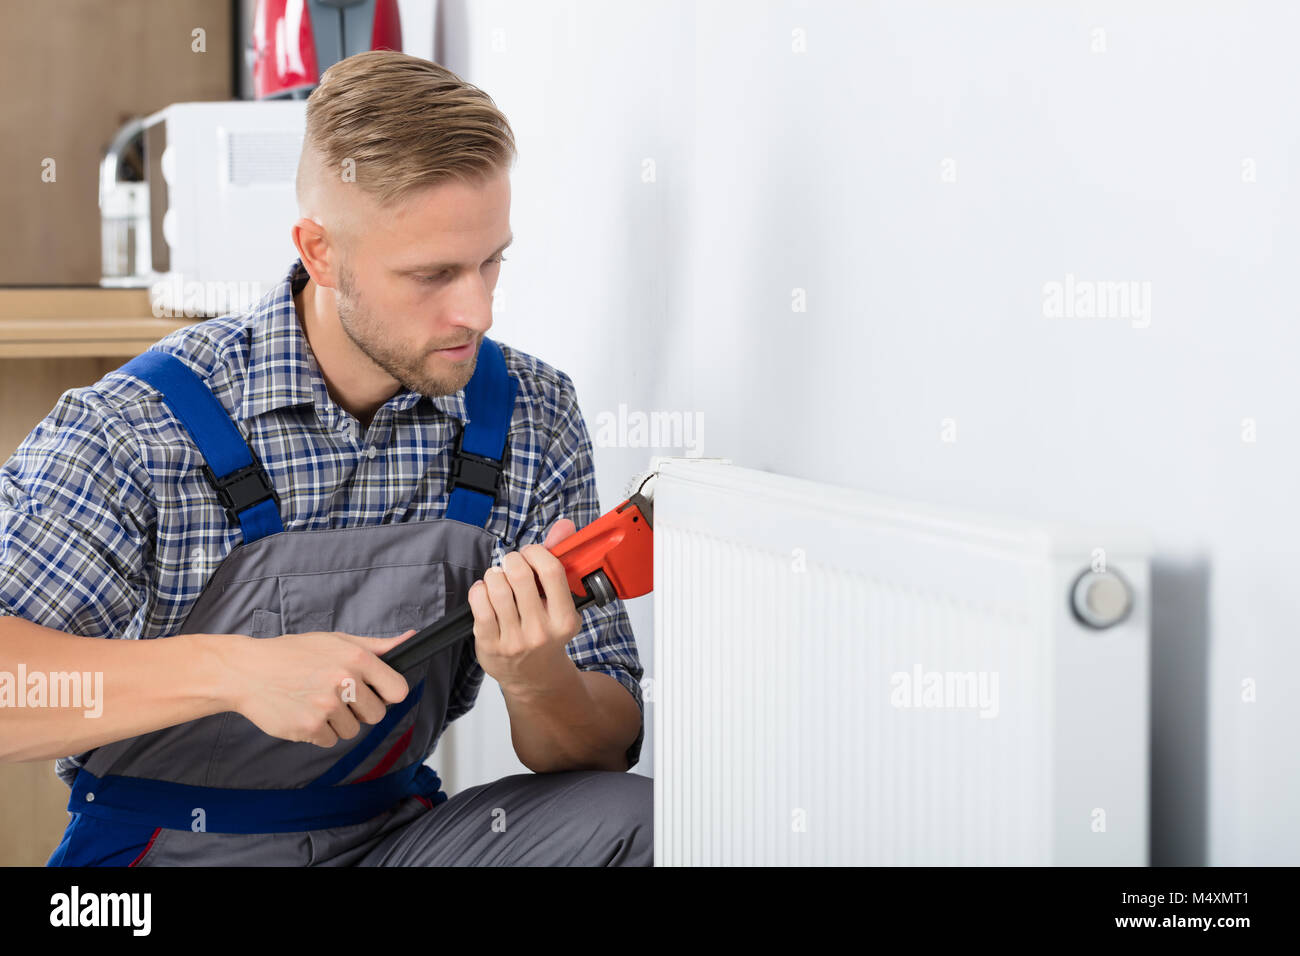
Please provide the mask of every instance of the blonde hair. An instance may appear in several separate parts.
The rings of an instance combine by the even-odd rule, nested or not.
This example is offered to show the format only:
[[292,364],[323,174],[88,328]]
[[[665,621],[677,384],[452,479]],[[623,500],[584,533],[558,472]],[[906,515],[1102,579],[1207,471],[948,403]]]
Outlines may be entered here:
[[304,147],[296,181],[300,201],[304,193],[304,166],[312,152],[321,172],[355,183],[382,207],[390,207],[417,190],[455,180],[477,185],[499,171],[508,170],[516,158],[515,140],[508,122],[489,95],[436,63],[402,53],[380,50],[359,53],[331,65],[307,100]]

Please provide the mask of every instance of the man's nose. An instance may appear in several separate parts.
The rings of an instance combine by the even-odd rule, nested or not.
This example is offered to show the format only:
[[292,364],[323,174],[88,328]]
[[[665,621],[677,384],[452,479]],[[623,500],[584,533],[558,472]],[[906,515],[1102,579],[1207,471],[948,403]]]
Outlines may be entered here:
[[472,330],[477,335],[486,333],[493,325],[492,308],[492,290],[482,275],[472,275],[464,278],[449,289],[449,298],[444,301],[444,320],[450,324]]

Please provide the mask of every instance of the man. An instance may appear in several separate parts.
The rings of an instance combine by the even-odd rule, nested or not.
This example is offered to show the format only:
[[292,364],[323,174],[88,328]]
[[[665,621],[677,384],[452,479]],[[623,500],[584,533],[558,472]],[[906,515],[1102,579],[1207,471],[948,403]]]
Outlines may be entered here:
[[[183,328],[92,387],[69,390],[0,471],[0,670],[105,675],[100,717],[62,707],[0,709],[0,758],[51,759],[71,789],[71,821],[51,865],[409,865],[520,864],[648,865],[652,858],[651,779],[630,773],[643,743],[642,669],[622,603],[578,613],[551,545],[598,516],[589,436],[569,377],[539,360],[486,338],[502,252],[508,244],[512,131],[489,97],[434,63],[391,52],[368,52],[335,64],[309,99],[293,238],[300,257],[256,309]],[[446,725],[472,707],[485,671],[500,682],[516,754],[530,770],[449,797],[425,763]],[[398,674],[379,655],[467,600],[474,614],[474,637]]]

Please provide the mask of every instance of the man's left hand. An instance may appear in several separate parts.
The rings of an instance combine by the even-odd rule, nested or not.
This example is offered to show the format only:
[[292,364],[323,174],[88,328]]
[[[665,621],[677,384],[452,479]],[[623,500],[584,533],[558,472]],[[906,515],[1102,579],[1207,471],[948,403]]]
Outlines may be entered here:
[[[532,544],[504,555],[501,567],[490,567],[481,581],[475,582],[468,594],[474,617],[475,650],[480,667],[499,682],[505,692],[526,697],[560,685],[576,671],[564,648],[581,630],[582,619],[574,604],[562,563],[548,549],[575,532],[576,526],[566,517],[555,522],[542,545]],[[538,580],[544,592],[539,595]]]

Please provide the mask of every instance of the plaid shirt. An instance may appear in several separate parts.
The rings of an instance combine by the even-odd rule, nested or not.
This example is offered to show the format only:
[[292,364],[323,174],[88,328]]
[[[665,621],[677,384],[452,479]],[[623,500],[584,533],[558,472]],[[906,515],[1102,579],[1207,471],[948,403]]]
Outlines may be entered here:
[[[0,469],[0,611],[77,635],[134,639],[176,634],[221,560],[242,541],[242,530],[229,523],[202,471],[199,449],[155,389],[131,376],[111,372],[94,385],[68,390]],[[457,424],[467,418],[463,392],[434,398],[403,388],[378,409],[364,437],[357,420],[332,400],[299,323],[292,296],[309,278],[298,259],[278,286],[248,313],[204,321],[171,333],[154,346],[183,358],[207,383],[262,461],[280,497],[285,531],[343,528],[442,518],[448,503],[446,486]],[[509,431],[505,479],[507,504],[496,504],[485,527],[498,539],[493,559],[537,541],[563,516],[581,528],[600,516],[590,438],[569,376],[531,356],[502,344],[507,369],[520,383]],[[618,600],[583,611],[583,628],[565,649],[578,668],[610,674],[628,688],[642,713],[642,729],[628,754],[630,764],[638,760],[644,735],[643,673],[627,613]],[[471,709],[485,674],[471,653],[465,655],[453,685],[448,722]]]

